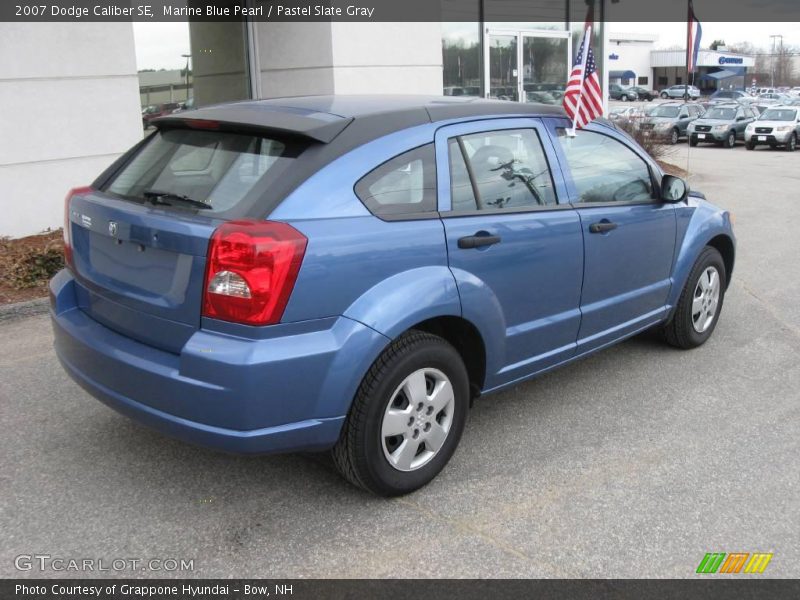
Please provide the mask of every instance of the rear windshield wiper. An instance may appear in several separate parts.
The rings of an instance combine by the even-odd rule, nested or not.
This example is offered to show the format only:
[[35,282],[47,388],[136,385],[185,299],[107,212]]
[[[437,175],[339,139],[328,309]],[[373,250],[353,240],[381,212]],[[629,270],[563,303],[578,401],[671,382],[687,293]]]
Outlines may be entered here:
[[201,209],[212,209],[211,204],[193,199],[187,196],[170,192],[157,190],[145,190],[143,193],[144,198],[152,202],[153,204],[171,206],[173,201],[182,202]]

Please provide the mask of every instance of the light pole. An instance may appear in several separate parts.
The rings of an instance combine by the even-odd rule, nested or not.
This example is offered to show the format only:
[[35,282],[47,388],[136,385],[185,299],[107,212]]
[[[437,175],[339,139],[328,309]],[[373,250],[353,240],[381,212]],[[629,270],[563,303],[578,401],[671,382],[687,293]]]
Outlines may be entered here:
[[188,102],[189,96],[189,60],[192,54],[183,54],[180,56],[186,58],[185,81],[185,85],[186,99]]
[[771,72],[771,86],[769,87],[775,88],[775,79],[776,51],[776,47],[775,42],[776,38],[781,38],[781,47],[782,45],[782,40],[783,36],[780,34],[770,35],[770,39],[772,40],[772,49]]

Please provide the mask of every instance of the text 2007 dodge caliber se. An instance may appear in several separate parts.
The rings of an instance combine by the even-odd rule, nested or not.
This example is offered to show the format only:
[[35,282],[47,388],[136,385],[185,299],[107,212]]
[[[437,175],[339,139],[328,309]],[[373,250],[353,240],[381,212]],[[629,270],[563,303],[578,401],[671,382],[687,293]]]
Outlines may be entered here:
[[240,454],[331,449],[337,468],[353,483],[381,495],[405,494],[429,482],[448,462],[459,443],[471,401],[598,350],[649,328],[661,328],[672,345],[688,349],[706,342],[716,326],[733,269],[735,245],[730,215],[689,190],[683,180],[665,174],[635,142],[606,122],[596,122],[570,136],[568,119],[556,107],[464,98],[330,96],[242,102],[177,113],[153,121],[157,130],[108,168],[90,187],[71,190],[65,205],[67,265],[50,283],[56,352],[68,373],[93,395],[116,410],[174,437]]

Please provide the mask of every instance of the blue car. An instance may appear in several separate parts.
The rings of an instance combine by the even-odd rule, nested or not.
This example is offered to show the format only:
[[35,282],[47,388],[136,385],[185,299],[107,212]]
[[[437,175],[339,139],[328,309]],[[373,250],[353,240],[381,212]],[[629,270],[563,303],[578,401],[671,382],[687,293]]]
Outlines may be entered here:
[[635,142],[608,122],[596,122],[570,137],[569,122],[559,108],[461,97],[332,96],[240,102],[167,115],[154,121],[157,130],[110,166],[90,187],[74,189],[65,200],[66,267],[50,283],[55,350],[68,374],[100,401],[140,422],[189,442],[237,453],[331,450],[338,469],[353,483],[380,495],[403,495],[428,483],[454,455],[472,402],[651,328],[661,328],[668,342],[683,349],[702,345],[715,330],[733,268],[735,243],[729,215],[662,170]]

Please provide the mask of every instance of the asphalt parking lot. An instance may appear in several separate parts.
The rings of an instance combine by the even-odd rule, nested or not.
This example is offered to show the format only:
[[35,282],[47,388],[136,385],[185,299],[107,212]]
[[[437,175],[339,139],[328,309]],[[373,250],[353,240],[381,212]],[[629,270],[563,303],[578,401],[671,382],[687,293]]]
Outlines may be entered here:
[[[605,352],[475,404],[461,445],[449,466],[432,484],[411,496],[390,500],[372,498],[342,481],[324,457],[303,455],[239,458],[187,446],[144,429],[93,400],[63,373],[52,351],[48,317],[40,316],[0,324],[0,532],[0,577],[82,576],[88,574],[15,569],[15,556],[35,553],[74,559],[159,558],[195,559],[193,572],[121,571],[121,576],[266,577],[691,577],[706,552],[774,552],[764,577],[800,577],[800,276],[800,154],[762,149],[748,153],[741,144],[734,149],[694,147],[689,156],[690,184],[735,213],[739,247],[735,273],[716,332],[708,344],[689,353],[668,348],[652,335],[642,335]],[[668,160],[686,169],[687,144],[681,143]]]

